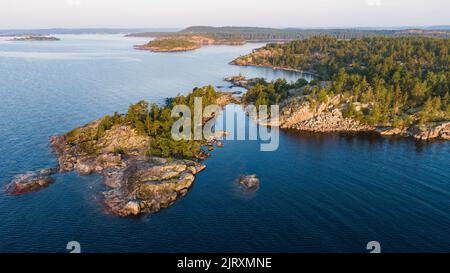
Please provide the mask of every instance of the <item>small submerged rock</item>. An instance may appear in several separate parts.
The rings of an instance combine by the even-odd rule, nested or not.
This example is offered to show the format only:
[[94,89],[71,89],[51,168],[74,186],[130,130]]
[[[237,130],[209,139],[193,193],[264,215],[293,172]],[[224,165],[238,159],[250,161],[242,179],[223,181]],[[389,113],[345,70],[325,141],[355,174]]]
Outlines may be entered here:
[[6,192],[9,194],[16,195],[25,194],[45,187],[54,182],[54,179],[50,176],[57,172],[57,169],[53,168],[48,168],[44,169],[34,172],[29,172],[15,176],[11,182],[6,186]]
[[255,175],[257,174],[252,174],[250,175],[241,175],[239,180],[239,184],[244,187],[245,190],[256,190],[258,187],[259,189],[260,182],[259,178]]

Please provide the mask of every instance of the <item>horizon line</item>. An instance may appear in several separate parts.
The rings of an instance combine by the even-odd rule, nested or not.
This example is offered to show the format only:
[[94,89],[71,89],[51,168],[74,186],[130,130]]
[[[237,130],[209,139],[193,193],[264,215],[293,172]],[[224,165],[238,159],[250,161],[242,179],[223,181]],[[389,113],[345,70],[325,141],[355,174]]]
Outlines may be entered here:
[[193,25],[181,27],[124,27],[120,26],[116,27],[112,26],[103,26],[81,27],[30,27],[32,28],[26,27],[0,28],[1,31],[14,30],[63,30],[98,29],[121,30],[135,30],[142,29],[140,30],[151,29],[169,29],[173,30],[180,29],[178,30],[185,29],[191,27],[206,27],[223,28],[227,27],[254,28],[285,29],[294,29],[305,30],[316,29],[320,30],[335,29],[364,29],[381,30],[404,29],[419,28],[417,29],[436,27],[450,27],[450,23],[446,24],[418,25],[403,25],[381,26],[328,26],[324,27],[312,26],[289,26],[283,27],[259,26],[237,25],[224,25],[220,26],[212,25]]

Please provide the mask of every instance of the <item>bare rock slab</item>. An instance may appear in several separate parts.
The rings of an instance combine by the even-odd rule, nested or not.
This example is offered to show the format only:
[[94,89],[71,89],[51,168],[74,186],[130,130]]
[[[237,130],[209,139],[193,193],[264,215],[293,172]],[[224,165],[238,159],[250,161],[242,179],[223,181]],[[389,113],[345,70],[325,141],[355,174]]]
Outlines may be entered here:
[[51,184],[55,181],[51,176],[52,174],[56,173],[57,170],[53,168],[44,169],[37,171],[33,172],[29,172],[15,176],[10,183],[7,184],[6,189],[6,193],[13,195],[17,195],[29,193],[38,190]]

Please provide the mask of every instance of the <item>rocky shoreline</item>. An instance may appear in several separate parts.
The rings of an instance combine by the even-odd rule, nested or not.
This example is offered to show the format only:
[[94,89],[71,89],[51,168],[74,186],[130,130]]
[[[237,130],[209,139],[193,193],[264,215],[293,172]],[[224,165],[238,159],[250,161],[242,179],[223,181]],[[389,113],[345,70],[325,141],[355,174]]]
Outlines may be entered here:
[[393,136],[412,137],[417,140],[421,140],[423,141],[435,139],[450,140],[450,122],[444,121],[442,122],[438,122],[426,128],[421,128],[418,126],[412,126],[408,128],[383,127],[376,128],[376,132],[383,136]]
[[316,106],[311,105],[308,101],[297,100],[293,99],[281,106],[280,113],[280,127],[286,129],[293,129],[301,131],[319,132],[323,133],[332,132],[374,132],[378,133],[382,136],[393,136],[412,137],[417,140],[430,140],[435,139],[450,140],[450,121],[439,122],[431,124],[424,128],[414,125],[406,128],[384,127],[380,127],[363,124],[356,119],[344,117],[342,106],[340,103],[341,98],[337,96],[332,98],[326,103],[321,103]]
[[178,199],[186,194],[192,185],[195,179],[195,174],[205,169],[206,166],[195,161],[187,160],[177,160],[170,162],[164,158],[152,158],[150,162],[141,160],[132,161],[124,168],[104,173],[105,184],[112,189],[103,193],[105,203],[112,213],[122,216],[135,215],[143,213],[154,213],[175,203]]
[[301,100],[301,98],[297,99],[292,99],[281,106],[280,113],[280,120],[281,128],[315,132],[348,132],[371,131],[375,129],[370,126],[362,124],[355,120],[343,117],[342,111],[334,105],[340,100],[337,96],[326,103],[322,103],[316,106],[310,104],[310,102]]
[[260,80],[262,79],[258,78],[252,78],[248,79],[244,76],[240,75],[236,76],[233,76],[224,78],[224,81],[231,83],[233,87],[240,87],[248,89],[250,87],[254,85]]
[[[181,197],[185,195],[192,185],[195,179],[195,175],[207,167],[195,159],[174,160],[158,157],[145,157],[144,150],[149,140],[137,134],[135,130],[127,126],[116,126],[95,144],[98,151],[96,154],[88,154],[80,153],[76,146],[72,146],[67,140],[69,135],[51,136],[50,145],[58,160],[58,168],[45,169],[35,172],[29,172],[16,176],[6,187],[6,192],[12,195],[25,194],[48,186],[55,181],[51,176],[56,173],[75,172],[80,175],[87,175],[96,173],[102,176],[105,184],[109,189],[102,193],[106,205],[113,214],[122,216],[137,215],[143,213],[154,213],[169,206]],[[117,144],[126,145],[127,153],[119,153],[112,151]],[[99,121],[94,121],[78,130],[89,130],[97,125]]]
[[283,71],[294,72],[304,74],[308,74],[317,77],[321,77],[317,73],[310,71],[303,70],[290,68],[274,66],[261,64],[262,65],[254,64],[244,64],[236,63],[233,61],[228,64],[230,64],[239,66],[250,67],[269,68],[273,70],[278,70]]
[[230,62],[229,64],[234,65],[241,66],[256,67],[265,68],[269,68],[275,70],[279,70],[283,71],[294,72],[304,74],[308,74],[318,78],[322,77],[320,75],[312,71],[309,71],[298,69],[286,67],[275,66],[268,64],[256,64],[246,60],[245,59],[248,55],[246,56],[242,56]]
[[[403,128],[380,126],[373,126],[365,124],[353,118],[344,116],[344,110],[350,102],[339,95],[329,98],[327,102],[311,104],[307,97],[297,90],[290,90],[293,94],[297,93],[297,95],[293,95],[284,101],[280,103],[280,114],[278,122],[268,119],[262,120],[253,120],[258,124],[264,126],[275,126],[284,129],[290,129],[302,131],[322,133],[337,132],[348,133],[361,132],[375,132],[382,136],[394,136],[411,137],[415,139],[424,141],[433,139],[450,140],[450,121],[444,121],[432,123],[420,126],[414,125]],[[241,75],[224,78],[224,80],[229,82],[236,86],[242,87],[248,89],[253,87],[262,79],[254,78],[248,79]],[[326,84],[324,81],[321,85]]]
[[[58,158],[60,172],[76,171],[79,175],[88,175],[92,173],[97,173],[104,177],[104,183],[111,189],[103,192],[104,202],[113,214],[122,216],[137,215],[143,213],[154,213],[173,204],[176,200],[185,195],[192,185],[195,179],[195,175],[207,167],[196,160],[171,160],[159,157],[145,157],[144,150],[150,140],[137,134],[136,130],[126,126],[118,126],[112,128],[104,138],[97,142],[101,152],[94,156],[77,155],[76,149],[67,143],[65,136],[55,136],[51,138],[51,145]],[[130,152],[124,153],[115,153],[111,151],[119,144]]]

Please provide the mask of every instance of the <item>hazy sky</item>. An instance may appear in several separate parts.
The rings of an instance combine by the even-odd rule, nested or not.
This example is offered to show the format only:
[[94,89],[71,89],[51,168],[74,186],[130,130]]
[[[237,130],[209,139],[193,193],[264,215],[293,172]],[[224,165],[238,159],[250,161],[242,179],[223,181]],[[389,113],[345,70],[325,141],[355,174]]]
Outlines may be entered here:
[[184,27],[192,25],[235,26],[313,27],[401,26],[420,26],[450,24],[450,0],[0,0],[0,29],[11,28],[87,27]]

